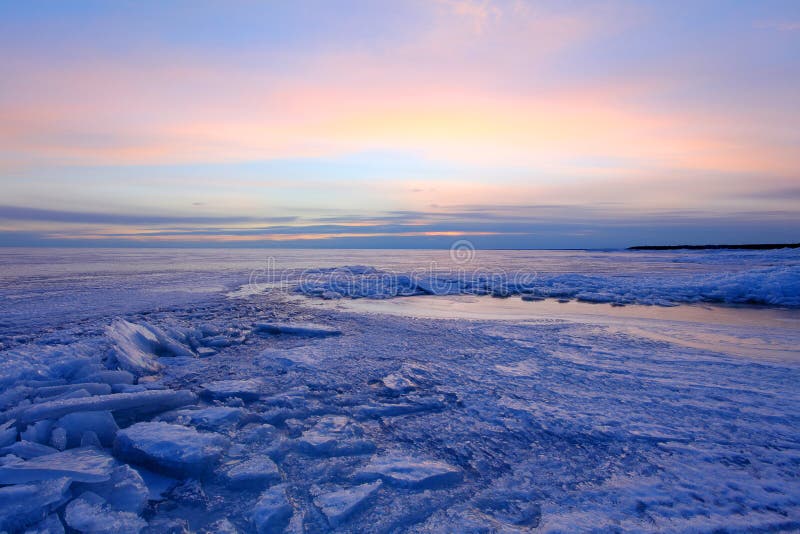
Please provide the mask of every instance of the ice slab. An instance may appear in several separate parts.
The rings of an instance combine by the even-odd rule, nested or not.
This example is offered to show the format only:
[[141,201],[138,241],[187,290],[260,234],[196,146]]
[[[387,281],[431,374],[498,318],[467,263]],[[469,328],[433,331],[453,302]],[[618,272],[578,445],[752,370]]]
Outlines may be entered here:
[[277,466],[273,460],[266,456],[256,456],[239,462],[234,462],[224,465],[220,468],[219,473],[225,484],[231,487],[243,487],[261,484],[266,484],[279,481],[281,477]]
[[91,395],[102,395],[111,393],[111,388],[109,384],[105,383],[83,382],[83,383],[59,385],[43,387],[35,389],[35,395],[43,398],[66,394],[82,390]]
[[347,417],[343,416],[324,416],[312,428],[304,432],[298,440],[299,445],[301,450],[312,454],[331,455],[362,454],[371,452],[376,448],[372,442],[363,438],[363,429],[356,423]]
[[50,446],[24,440],[14,443],[2,449],[2,454],[12,454],[16,456],[27,460],[33,458],[57,453],[58,450]]
[[323,513],[332,527],[337,527],[351,515],[368,504],[369,500],[373,497],[382,485],[382,481],[379,480],[375,482],[364,484],[349,488],[345,488],[326,493],[321,494],[314,498],[313,502]]
[[252,423],[245,426],[238,435],[238,439],[246,443],[267,443],[273,441],[278,434],[276,427],[267,423],[261,424]]
[[325,325],[305,322],[291,323],[258,322],[254,324],[254,329],[261,333],[271,334],[275,335],[279,334],[309,337],[322,337],[338,335],[342,333],[339,329]]
[[148,488],[139,472],[127,465],[122,465],[113,469],[110,479],[104,482],[93,484],[75,484],[75,491],[88,490],[102,497],[112,509],[140,514],[146,506],[149,494]]
[[[98,364],[101,356],[99,351],[87,344],[79,343],[68,345],[51,345],[35,343],[31,343],[3,351],[3,357],[0,361],[0,385],[2,390],[27,381],[28,385],[37,386],[64,384],[64,379],[74,377],[79,371]],[[38,317],[38,312],[32,314]]]
[[188,409],[175,411],[164,415],[162,419],[172,422],[196,427],[200,429],[217,431],[234,428],[248,415],[247,411],[241,408],[220,406],[212,406],[214,407],[203,408],[195,410]]
[[106,447],[110,447],[113,443],[118,427],[116,422],[110,411],[91,411],[87,412],[76,412],[68,414],[60,418],[55,427],[63,429],[66,433],[66,446],[71,448],[79,446],[84,433],[88,431],[94,432],[101,444]]
[[25,430],[20,433],[21,439],[42,444],[49,444],[50,436],[54,422],[51,420],[42,420],[28,426]]
[[100,496],[91,492],[84,492],[81,496],[69,503],[66,508],[64,514],[65,521],[69,527],[80,532],[98,534],[138,534],[147,527],[147,522],[135,513],[113,510],[109,504]]
[[141,422],[119,431],[114,446],[115,454],[125,460],[163,470],[168,473],[181,477],[201,474],[211,468],[219,459],[224,449],[229,446],[229,441],[220,434],[196,431],[192,428],[163,422]]
[[185,390],[151,390],[139,392],[114,394],[48,402],[35,405],[23,409],[19,417],[24,424],[48,419],[59,418],[71,413],[77,412],[130,410],[142,413],[155,413],[195,403],[197,399],[192,392]]
[[159,344],[158,338],[151,330],[141,325],[134,324],[122,319],[115,319],[106,330],[106,335],[114,344],[113,355],[114,359],[119,366],[137,376],[143,376],[156,373],[164,367],[158,362],[155,352]]
[[67,501],[70,495],[70,481],[67,477],[33,484],[23,484],[4,487],[0,488],[0,531],[16,532],[22,530],[25,526],[33,524],[43,520],[54,510]]
[[437,487],[458,481],[461,477],[460,470],[446,463],[435,460],[422,460],[399,454],[391,454],[384,456],[374,455],[369,463],[357,473],[357,478],[368,479],[380,478],[391,484],[404,487],[421,488]]
[[277,532],[281,532],[288,522],[293,512],[293,509],[287,498],[285,485],[277,485],[263,492],[260,496],[253,509],[252,520],[256,530],[260,534],[265,534]]
[[114,459],[103,451],[91,448],[78,448],[43,456],[39,456],[25,461],[11,462],[0,466],[0,484],[17,484],[62,478],[66,477],[74,481],[83,482],[102,482],[109,479],[114,465]]
[[236,397],[246,401],[258,399],[261,395],[261,391],[263,387],[263,383],[257,380],[251,379],[243,380],[224,380],[212,382],[205,385],[201,391],[201,397],[212,399],[224,399]]

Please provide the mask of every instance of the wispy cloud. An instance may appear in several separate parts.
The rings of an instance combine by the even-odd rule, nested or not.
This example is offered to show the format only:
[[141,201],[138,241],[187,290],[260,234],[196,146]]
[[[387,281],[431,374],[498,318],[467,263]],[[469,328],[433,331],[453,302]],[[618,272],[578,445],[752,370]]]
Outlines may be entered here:
[[785,32],[800,31],[800,20],[787,20],[783,21],[762,21],[755,24],[756,28],[775,30]]
[[482,33],[487,23],[492,19],[498,18],[501,13],[501,9],[490,0],[436,0],[437,2],[456,15],[465,17],[470,20],[476,34]]
[[205,216],[140,215],[112,213],[78,212],[0,205],[0,219],[19,221],[31,221],[55,223],[76,223],[122,225],[159,225],[180,223],[185,224],[224,224],[265,222],[282,223],[295,221],[298,217],[290,216],[275,217]]

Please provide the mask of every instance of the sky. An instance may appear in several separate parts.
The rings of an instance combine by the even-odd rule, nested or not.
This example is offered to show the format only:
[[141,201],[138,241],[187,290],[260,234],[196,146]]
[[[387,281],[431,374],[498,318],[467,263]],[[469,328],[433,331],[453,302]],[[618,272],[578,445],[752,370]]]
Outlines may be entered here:
[[116,1],[0,0],[0,246],[170,246],[438,248],[466,238],[480,248],[612,248],[645,244],[800,242],[800,5],[798,1],[677,0],[668,2],[475,0]]

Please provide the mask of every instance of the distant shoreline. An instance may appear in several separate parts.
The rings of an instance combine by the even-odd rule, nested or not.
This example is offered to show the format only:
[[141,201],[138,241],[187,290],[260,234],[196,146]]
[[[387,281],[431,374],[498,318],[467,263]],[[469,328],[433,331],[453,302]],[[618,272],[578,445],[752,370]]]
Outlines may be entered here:
[[751,244],[729,245],[677,245],[655,246],[636,246],[628,247],[627,250],[702,250],[725,249],[758,250],[768,250],[788,248],[800,248],[800,243],[791,243],[789,244]]

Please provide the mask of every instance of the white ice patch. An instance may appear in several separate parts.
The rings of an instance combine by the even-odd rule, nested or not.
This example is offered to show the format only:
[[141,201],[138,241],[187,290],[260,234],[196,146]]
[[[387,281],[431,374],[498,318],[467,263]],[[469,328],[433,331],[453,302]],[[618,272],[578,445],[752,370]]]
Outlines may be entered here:
[[294,510],[286,497],[286,485],[278,485],[270,488],[261,494],[254,507],[252,517],[252,521],[258,534],[266,534],[276,532],[281,532],[289,520]]
[[363,437],[363,429],[355,422],[344,416],[324,416],[312,428],[304,432],[298,441],[301,450],[312,454],[323,455],[365,454],[373,451],[375,447],[373,443]]
[[67,524],[72,528],[80,532],[96,534],[137,534],[147,527],[147,522],[134,513],[114,510],[103,498],[93,492],[84,492],[81,496],[68,504],[65,510],[64,516]]
[[314,503],[323,513],[332,527],[337,527],[351,515],[364,507],[380,488],[383,483],[379,480],[375,482],[364,484],[348,488],[344,488],[329,492],[320,494],[313,499]]
[[362,479],[370,479],[381,478],[388,483],[403,487],[420,488],[436,487],[449,484],[458,481],[461,477],[460,470],[444,462],[433,460],[422,460],[395,453],[384,456],[378,455],[374,456],[366,466],[359,471],[357,476]]
[[121,368],[128,371],[137,376],[142,376],[159,372],[163,366],[157,360],[156,351],[159,346],[158,338],[152,331],[144,326],[131,323],[122,319],[115,319],[106,330],[106,335],[112,342],[114,359]]
[[266,485],[280,480],[280,473],[277,466],[273,460],[266,456],[255,456],[242,461],[234,461],[221,466],[218,472],[227,486],[234,488],[238,488],[256,485]]

